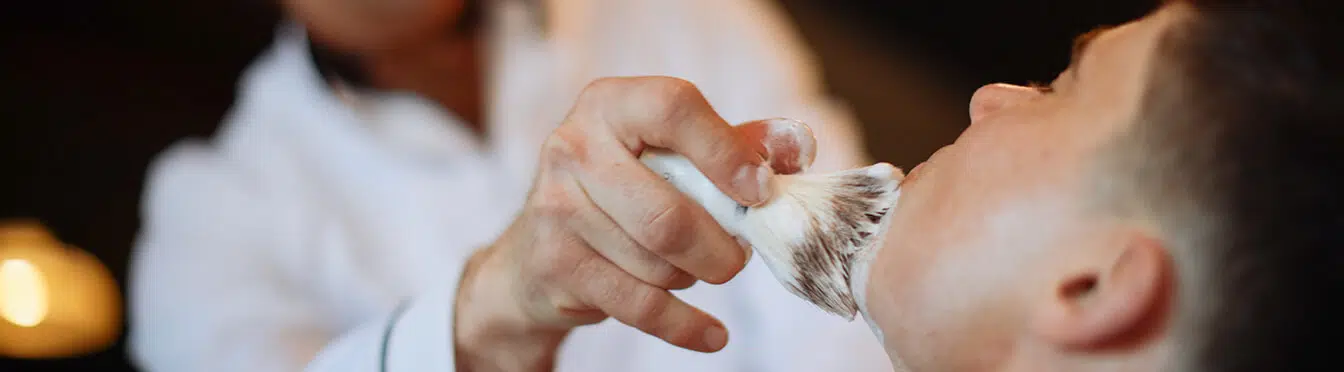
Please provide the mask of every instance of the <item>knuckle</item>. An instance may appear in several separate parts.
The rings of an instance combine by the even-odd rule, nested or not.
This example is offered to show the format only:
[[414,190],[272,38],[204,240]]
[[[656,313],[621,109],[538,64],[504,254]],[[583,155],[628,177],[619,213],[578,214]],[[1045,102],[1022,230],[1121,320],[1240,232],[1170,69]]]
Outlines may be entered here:
[[592,81],[586,85],[581,94],[581,96],[597,95],[604,95],[604,93],[609,93],[614,89],[623,85],[627,79],[618,77],[602,77]]
[[546,234],[542,236],[552,242],[544,244],[535,254],[531,255],[532,265],[538,277],[546,283],[556,284],[568,282],[568,278],[575,274],[576,268],[582,266],[583,256],[576,251],[568,239],[558,234]]
[[650,77],[645,82],[645,86],[649,87],[651,91],[668,100],[674,100],[698,96],[698,90],[694,84],[684,79],[672,77]]
[[679,121],[688,115],[688,104],[693,103],[701,97],[697,88],[691,83],[683,79],[667,77],[652,78],[641,85],[640,91],[635,96],[639,101],[645,103],[643,112],[646,116],[646,120],[663,123],[669,123]]
[[552,133],[543,143],[541,153],[545,164],[563,164],[570,156],[573,151],[573,145],[565,138],[556,133]]
[[560,260],[552,259],[545,259],[549,257],[556,258],[562,257],[553,250],[542,250],[531,256],[530,275],[534,278],[536,283],[542,285],[549,285],[562,282],[568,272],[564,267],[565,266]]
[[688,275],[679,269],[669,264],[661,263],[655,267],[650,275],[652,279],[652,284],[661,288],[671,289],[676,288],[682,288],[687,280]]
[[580,92],[576,107],[581,110],[599,107],[606,104],[610,99],[619,98],[625,96],[622,92],[630,87],[630,79],[618,77],[603,77],[589,82]]
[[571,217],[577,214],[577,208],[566,190],[562,187],[549,183],[545,183],[539,186],[532,199],[531,208],[538,216],[562,221]]
[[587,150],[586,139],[581,131],[574,129],[570,126],[566,125],[558,128],[543,142],[542,155],[545,159],[544,163],[553,166],[567,167],[572,164],[582,164]]
[[593,81],[585,88],[571,117],[591,118],[609,125],[638,127],[642,137],[656,143],[667,142],[674,131],[665,127],[684,122],[710,107],[697,87],[689,81],[672,77],[650,76],[627,78],[604,78]]
[[655,253],[666,254],[680,254],[687,248],[683,243],[686,238],[691,219],[690,210],[684,203],[672,203],[663,203],[664,207],[654,210],[648,214],[640,224],[644,240],[643,244]]
[[[531,254],[526,257],[530,264],[529,266],[546,278],[551,279],[565,264],[566,255],[562,253],[564,251],[558,242],[556,243],[548,243],[538,244]],[[543,240],[553,242],[557,234],[551,232],[549,227],[544,226],[540,226],[537,236],[538,240]]]
[[644,328],[655,328],[671,303],[671,296],[662,291],[654,290],[646,290],[635,293],[629,301],[634,318],[633,321],[637,327]]

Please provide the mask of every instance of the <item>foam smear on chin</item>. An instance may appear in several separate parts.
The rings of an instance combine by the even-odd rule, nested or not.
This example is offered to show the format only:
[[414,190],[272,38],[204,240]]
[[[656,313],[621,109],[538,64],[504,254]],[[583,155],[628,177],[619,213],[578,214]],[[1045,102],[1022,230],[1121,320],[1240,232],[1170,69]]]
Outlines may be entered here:
[[[877,229],[880,237],[874,241],[865,249],[851,258],[851,277],[850,288],[858,306],[858,310],[880,343],[886,344],[884,334],[873,318],[868,312],[869,307],[866,301],[867,286],[869,281],[871,264],[882,246],[884,245],[887,232],[892,220],[889,215],[882,220]],[[901,191],[898,187],[892,200],[892,208],[898,203]],[[907,370],[898,367],[898,371]]]
[[880,163],[866,167],[821,174],[775,175],[770,182],[773,196],[769,202],[755,207],[743,207],[723,193],[685,158],[669,152],[647,151],[640,157],[643,162],[701,205],[731,234],[745,239],[762,259],[777,280],[792,293],[829,312],[851,321],[863,308],[862,295],[867,276],[867,264],[881,243],[890,213],[900,195],[899,185],[904,173],[890,164]]

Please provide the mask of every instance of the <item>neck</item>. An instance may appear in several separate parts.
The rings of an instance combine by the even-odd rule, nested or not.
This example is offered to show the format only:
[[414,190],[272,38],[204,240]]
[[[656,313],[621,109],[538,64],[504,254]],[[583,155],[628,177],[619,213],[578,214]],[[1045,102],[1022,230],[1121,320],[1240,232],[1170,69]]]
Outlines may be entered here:
[[426,97],[459,116],[468,127],[480,134],[484,133],[483,116],[482,81],[481,40],[474,32],[462,35],[441,38],[403,48],[381,52],[361,58],[361,66],[367,73],[370,84],[379,89],[407,91]]
[[1070,372],[1129,372],[1178,371],[1182,370],[1176,362],[1177,345],[1167,336],[1163,340],[1129,350],[1066,350],[1054,345],[1047,345],[1031,341],[1022,341],[1014,354],[1002,371],[1041,372],[1065,371]]

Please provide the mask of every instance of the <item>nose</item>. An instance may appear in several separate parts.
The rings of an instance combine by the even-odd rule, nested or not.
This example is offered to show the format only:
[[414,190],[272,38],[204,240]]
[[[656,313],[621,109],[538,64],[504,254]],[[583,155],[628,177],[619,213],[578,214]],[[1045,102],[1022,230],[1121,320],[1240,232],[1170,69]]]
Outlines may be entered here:
[[1011,107],[1042,94],[1037,90],[1029,87],[998,83],[986,85],[980,88],[973,94],[969,107],[971,122],[974,123],[987,116],[999,110]]

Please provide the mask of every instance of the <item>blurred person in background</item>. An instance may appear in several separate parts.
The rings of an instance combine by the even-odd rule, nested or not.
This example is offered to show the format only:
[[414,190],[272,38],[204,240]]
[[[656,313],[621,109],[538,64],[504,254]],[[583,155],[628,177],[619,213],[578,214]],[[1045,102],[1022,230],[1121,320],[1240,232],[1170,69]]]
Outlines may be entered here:
[[[131,352],[137,365],[148,371],[425,371],[554,370],[567,371],[887,371],[892,367],[862,322],[846,323],[795,298],[702,210],[633,160],[641,149],[654,145],[684,153],[729,194],[748,205],[770,197],[758,181],[772,172],[839,169],[868,163],[848,115],[824,95],[810,58],[778,9],[765,0],[377,1],[285,0],[291,21],[279,28],[275,42],[242,76],[237,99],[212,141],[181,142],[160,155],[149,174],[131,280]],[[728,125],[781,115],[811,124],[819,144],[785,137],[768,122]],[[598,77],[660,74],[679,78],[609,79],[590,85]]]

